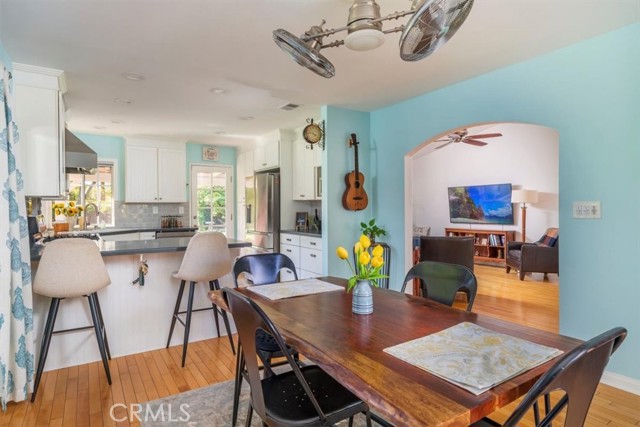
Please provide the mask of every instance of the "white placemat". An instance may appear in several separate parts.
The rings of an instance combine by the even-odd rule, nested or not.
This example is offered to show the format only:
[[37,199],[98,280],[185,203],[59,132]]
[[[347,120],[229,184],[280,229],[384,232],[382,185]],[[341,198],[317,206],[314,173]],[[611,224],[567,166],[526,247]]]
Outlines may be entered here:
[[266,285],[252,286],[245,288],[268,299],[275,300],[307,295],[340,290],[344,292],[345,288],[337,285],[316,279],[306,279],[302,280],[270,284]]
[[539,365],[563,353],[562,351],[493,331],[468,322],[464,322],[434,334],[384,349],[384,351],[404,361],[429,372],[477,395],[521,373]]

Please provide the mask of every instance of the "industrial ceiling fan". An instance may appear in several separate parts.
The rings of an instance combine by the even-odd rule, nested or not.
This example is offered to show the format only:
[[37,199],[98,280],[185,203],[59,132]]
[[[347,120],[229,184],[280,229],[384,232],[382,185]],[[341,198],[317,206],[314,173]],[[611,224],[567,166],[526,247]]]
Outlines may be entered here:
[[435,148],[436,149],[440,149],[452,143],[464,143],[477,146],[482,146],[487,145],[488,142],[480,141],[480,139],[500,137],[503,135],[501,133],[481,134],[472,135],[468,135],[468,129],[463,129],[452,133],[446,136],[445,138],[434,141],[437,142],[446,142],[446,143]]

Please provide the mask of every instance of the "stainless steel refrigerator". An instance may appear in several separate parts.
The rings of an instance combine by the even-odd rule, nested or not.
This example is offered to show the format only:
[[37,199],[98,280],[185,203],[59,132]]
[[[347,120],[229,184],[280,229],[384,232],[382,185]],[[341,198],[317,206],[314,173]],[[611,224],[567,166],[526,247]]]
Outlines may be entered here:
[[246,229],[247,233],[247,240],[251,242],[256,249],[267,252],[279,251],[280,209],[280,175],[276,172],[266,172],[264,173],[259,173],[252,177],[247,178],[245,185]]

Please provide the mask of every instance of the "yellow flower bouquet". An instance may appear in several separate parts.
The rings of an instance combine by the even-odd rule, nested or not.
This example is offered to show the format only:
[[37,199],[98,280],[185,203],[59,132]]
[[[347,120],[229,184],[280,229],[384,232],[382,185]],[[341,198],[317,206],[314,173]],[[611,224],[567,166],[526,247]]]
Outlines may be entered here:
[[53,208],[55,216],[59,216],[63,215],[67,217],[75,217],[79,215],[83,210],[82,206],[77,205],[75,201],[69,201],[66,203],[62,202],[58,202],[53,204]]
[[378,245],[371,248],[371,241],[367,236],[361,235],[359,240],[354,246],[354,252],[356,255],[357,264],[355,270],[352,266],[349,260],[349,252],[343,247],[338,247],[335,252],[340,259],[346,260],[350,268],[354,275],[349,278],[347,290],[349,292],[356,284],[358,280],[370,280],[374,286],[377,286],[375,279],[386,278],[387,276],[379,273],[384,263],[382,255],[384,250],[382,246]]

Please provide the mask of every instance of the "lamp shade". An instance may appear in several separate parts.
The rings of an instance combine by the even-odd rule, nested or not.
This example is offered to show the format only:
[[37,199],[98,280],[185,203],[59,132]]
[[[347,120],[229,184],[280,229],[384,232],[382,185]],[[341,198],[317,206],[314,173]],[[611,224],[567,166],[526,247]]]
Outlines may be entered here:
[[519,190],[512,190],[511,201],[512,203],[529,204],[533,204],[538,202],[538,192],[534,190],[526,190],[523,189]]

